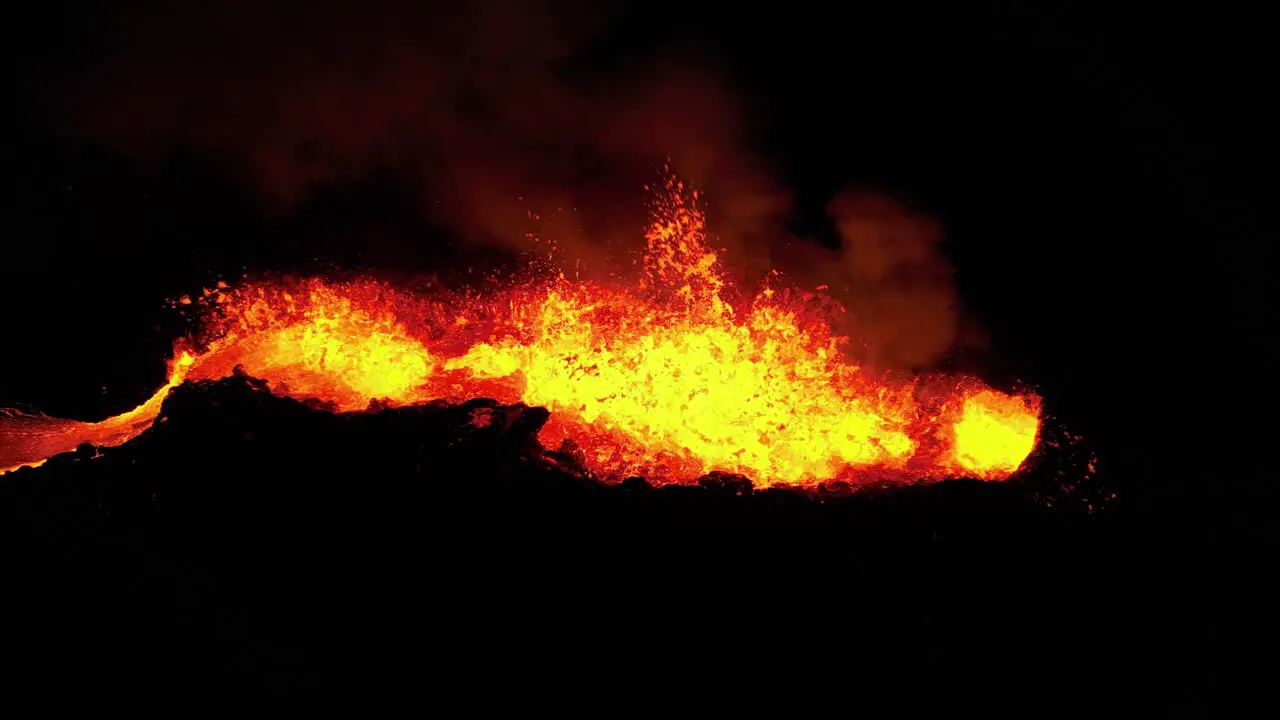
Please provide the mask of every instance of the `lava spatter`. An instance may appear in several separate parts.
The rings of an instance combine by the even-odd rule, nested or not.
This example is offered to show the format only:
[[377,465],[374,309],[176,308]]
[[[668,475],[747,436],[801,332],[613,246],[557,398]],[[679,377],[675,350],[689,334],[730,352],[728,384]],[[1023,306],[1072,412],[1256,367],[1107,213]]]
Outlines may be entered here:
[[[175,353],[166,383],[149,401],[129,412],[94,424],[7,411],[0,415],[0,470],[32,465],[86,442],[101,446],[120,445],[152,425],[169,390],[184,381],[223,378],[239,367],[281,395],[322,400],[338,411],[363,411],[373,399],[391,405],[485,397],[546,407],[553,415],[539,437],[550,448],[571,440],[592,472],[603,479],[638,475],[687,482],[714,470],[745,475],[761,485],[813,486],[826,481],[901,481],[958,476],[1003,479],[1014,473],[1034,450],[1040,427],[1040,399],[1032,394],[1003,394],[970,377],[932,377],[897,383],[876,379],[848,359],[829,323],[787,294],[765,290],[745,304],[728,299],[721,261],[709,244],[706,223],[696,194],[671,175],[654,193],[641,276],[633,285],[570,282],[561,275],[458,301],[449,297],[403,291],[369,280],[334,282],[319,279],[220,287],[197,299],[206,319],[200,343],[184,342]],[[926,382],[942,394],[916,392]]]

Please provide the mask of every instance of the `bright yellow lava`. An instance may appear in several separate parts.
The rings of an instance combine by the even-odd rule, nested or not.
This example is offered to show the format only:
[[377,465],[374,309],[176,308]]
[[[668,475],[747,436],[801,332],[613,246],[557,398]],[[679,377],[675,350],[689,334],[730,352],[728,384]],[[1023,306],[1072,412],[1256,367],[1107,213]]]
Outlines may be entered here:
[[954,427],[955,437],[955,456],[961,467],[980,475],[1010,473],[1016,470],[1031,453],[1036,444],[1040,423],[1037,408],[1022,397],[1005,395],[985,389],[965,399],[961,417]]
[[373,399],[398,404],[482,396],[546,407],[553,415],[540,437],[552,449],[572,439],[589,470],[602,478],[638,474],[680,482],[715,470],[743,474],[761,485],[813,485],[834,479],[903,481],[961,475],[1000,480],[1017,470],[1035,448],[1040,421],[1038,397],[998,393],[972,378],[933,378],[891,383],[871,377],[845,357],[829,325],[800,304],[765,289],[750,304],[729,303],[717,255],[711,250],[697,196],[672,177],[656,194],[640,282],[634,288],[570,282],[562,278],[456,303],[396,291],[372,281],[256,284],[204,293],[211,334],[201,349],[176,352],[167,383],[146,404],[94,424],[0,410],[0,469],[33,464],[85,442],[107,447],[125,442],[152,425],[169,390],[186,380],[221,379],[240,367],[281,395],[326,401],[339,411],[363,411]]

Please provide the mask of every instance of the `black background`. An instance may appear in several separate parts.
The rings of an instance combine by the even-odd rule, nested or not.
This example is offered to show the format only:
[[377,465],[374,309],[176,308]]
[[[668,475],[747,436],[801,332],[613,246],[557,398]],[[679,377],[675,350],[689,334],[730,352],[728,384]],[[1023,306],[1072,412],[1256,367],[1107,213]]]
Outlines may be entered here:
[[[837,189],[852,184],[875,187],[907,199],[941,220],[964,303],[991,328],[995,353],[1015,375],[1038,386],[1053,414],[1095,444],[1122,511],[1165,518],[1178,547],[1268,525],[1272,368],[1270,296],[1274,125],[1266,113],[1272,17],[1243,3],[897,3],[891,8],[797,4],[717,8],[650,2],[629,7],[601,46],[621,56],[655,46],[695,47],[718,60],[749,99],[753,139],[796,195],[795,225],[809,234],[828,234],[822,207]],[[380,264],[434,270],[457,259],[445,233],[421,220],[414,192],[390,169],[331,189],[284,216],[270,214],[212,158],[175,157],[159,172],[134,166],[126,156],[75,138],[49,119],[75,75],[96,61],[108,8],[48,3],[26,8],[6,24],[10,106],[4,148],[5,246],[0,274],[4,374],[0,375],[0,406],[26,404],[56,414],[95,419],[131,407],[160,383],[173,337],[184,327],[160,301],[243,271],[305,271],[329,265],[378,270]],[[333,229],[374,225],[391,237],[416,239],[370,261]],[[1215,574],[1213,596],[1231,606],[1234,573]],[[831,90],[848,85],[850,100]]]

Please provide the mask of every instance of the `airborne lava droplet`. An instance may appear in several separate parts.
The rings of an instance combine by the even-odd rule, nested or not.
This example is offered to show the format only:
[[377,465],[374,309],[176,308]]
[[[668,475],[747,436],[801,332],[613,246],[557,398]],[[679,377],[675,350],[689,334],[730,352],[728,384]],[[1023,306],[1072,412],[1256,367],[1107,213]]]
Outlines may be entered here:
[[[484,397],[545,407],[553,414],[538,436],[546,448],[572,441],[587,469],[602,478],[644,475],[688,482],[713,471],[749,477],[758,484],[814,486],[822,482],[909,481],[958,475],[1003,480],[1016,471],[1036,447],[1040,426],[1040,398],[997,392],[971,376],[929,377],[905,383],[878,381],[846,358],[829,324],[790,294],[765,288],[750,302],[732,303],[695,194],[672,176],[655,192],[640,281],[632,286],[572,282],[562,275],[512,284],[512,289],[455,297],[442,292],[423,297],[371,281],[329,282],[321,279],[212,288],[194,301],[206,314],[202,342],[182,345],[170,363],[169,380],[146,404],[96,424],[0,410],[0,469],[33,465],[85,442],[108,447],[126,442],[152,425],[169,390],[187,380],[226,378],[239,367],[278,394],[321,401],[339,412],[364,411],[372,401],[390,405]],[[916,387],[927,382],[933,391],[919,400]]]

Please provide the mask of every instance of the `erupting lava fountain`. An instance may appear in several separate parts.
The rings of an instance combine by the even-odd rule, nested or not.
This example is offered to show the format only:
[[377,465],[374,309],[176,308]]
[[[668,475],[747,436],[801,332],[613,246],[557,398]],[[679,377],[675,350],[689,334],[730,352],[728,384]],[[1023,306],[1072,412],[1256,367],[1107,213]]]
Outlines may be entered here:
[[967,376],[933,375],[899,383],[875,378],[845,357],[829,322],[796,294],[765,288],[749,302],[731,302],[718,258],[710,248],[697,194],[670,175],[655,196],[640,281],[631,288],[570,281],[560,274],[480,296],[419,295],[372,281],[333,282],[317,279],[217,287],[184,302],[204,309],[204,328],[199,341],[181,341],[169,365],[169,381],[138,409],[94,423],[0,409],[0,470],[36,464],[83,443],[112,447],[128,441],[152,426],[169,391],[182,382],[228,377],[238,365],[279,394],[325,401],[336,412],[366,411],[373,400],[392,405],[485,397],[546,407],[553,414],[539,436],[545,447],[572,447],[592,473],[606,481],[639,474],[660,481],[691,481],[713,470],[745,475],[759,485],[815,486],[826,481],[903,482],[961,476],[1000,480],[1016,472],[1037,445],[1041,402],[1034,394],[1005,394]]

